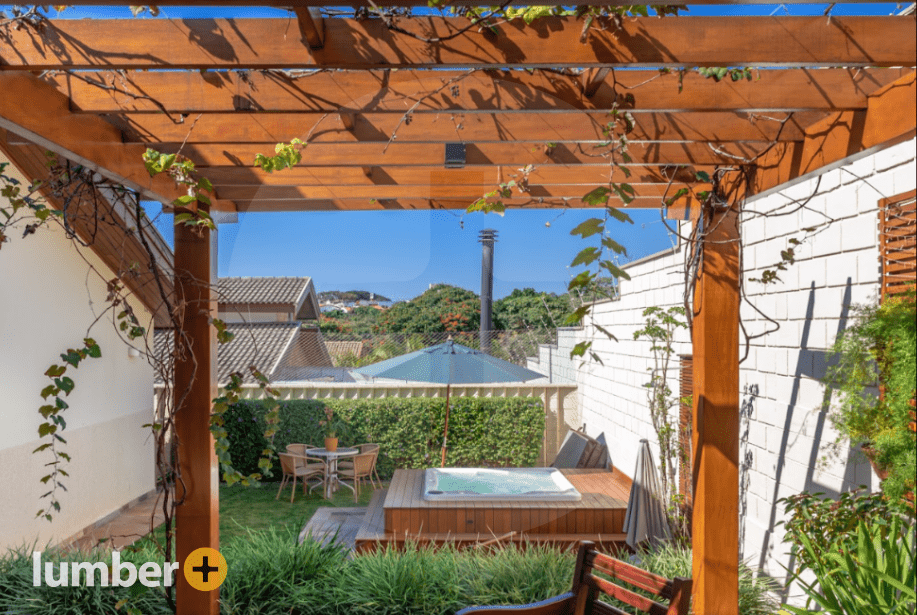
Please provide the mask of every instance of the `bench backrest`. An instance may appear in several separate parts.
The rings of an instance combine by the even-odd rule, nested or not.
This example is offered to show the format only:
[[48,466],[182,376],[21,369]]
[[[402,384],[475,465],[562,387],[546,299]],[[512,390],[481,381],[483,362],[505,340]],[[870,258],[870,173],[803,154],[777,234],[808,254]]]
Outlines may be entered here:
[[[574,577],[573,593],[577,596],[574,615],[628,615],[622,611],[608,604],[596,601],[600,592],[652,615],[687,615],[689,610],[692,580],[683,578],[669,579],[646,571],[596,551],[592,542],[583,542],[579,549]],[[625,582],[649,593],[664,601],[664,603],[643,596],[596,575],[597,571],[614,579]]]

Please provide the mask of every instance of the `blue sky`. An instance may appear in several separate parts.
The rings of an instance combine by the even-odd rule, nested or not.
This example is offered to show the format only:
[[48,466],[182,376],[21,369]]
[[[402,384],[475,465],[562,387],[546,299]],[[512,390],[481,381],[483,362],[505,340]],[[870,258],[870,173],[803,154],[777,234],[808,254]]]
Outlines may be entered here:
[[[329,212],[266,214],[241,214],[238,223],[221,227],[219,269],[220,276],[313,276],[318,291],[364,289],[396,299],[407,299],[421,293],[431,284],[443,282],[479,291],[481,247],[477,240],[479,229],[494,228],[499,232],[495,263],[495,297],[502,297],[516,288],[530,287],[550,292],[563,293],[573,270],[567,267],[577,252],[590,243],[569,235],[570,230],[585,219],[601,214],[595,210],[509,210],[505,217],[445,211],[371,212]],[[613,236],[627,247],[630,259],[642,257],[674,245],[660,220],[658,210],[631,210],[635,225],[612,224]],[[821,15],[827,4],[797,5],[691,6],[688,15]],[[284,10],[254,7],[246,9],[161,7],[162,17],[269,17],[289,14]],[[61,18],[130,18],[128,7],[82,7],[66,9]],[[903,5],[879,3],[871,4],[838,4],[832,14],[893,14]],[[171,244],[171,216],[157,216],[157,225]],[[156,204],[147,204],[152,216],[158,213]]]

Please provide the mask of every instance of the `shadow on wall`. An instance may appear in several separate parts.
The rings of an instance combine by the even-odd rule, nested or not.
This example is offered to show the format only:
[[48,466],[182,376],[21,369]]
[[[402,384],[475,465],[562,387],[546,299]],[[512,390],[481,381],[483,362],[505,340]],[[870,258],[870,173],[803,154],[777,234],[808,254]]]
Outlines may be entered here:
[[[773,549],[772,541],[774,524],[782,508],[777,502],[787,462],[786,457],[792,435],[791,429],[803,376],[820,382],[825,378],[830,351],[822,349],[811,349],[807,347],[814,313],[815,291],[814,282],[810,288],[805,318],[805,324],[802,331],[791,396],[788,402],[774,477],[773,495],[770,499],[771,510],[759,557],[759,568],[763,568]],[[814,476],[822,441],[827,414],[826,408],[834,390],[827,386],[819,409],[806,471],[805,490],[824,492],[827,497],[835,498],[839,496],[839,491],[814,481]],[[846,329],[852,295],[852,281],[848,277],[838,320],[837,335]],[[754,400],[757,395],[757,385],[746,388],[742,406],[742,418],[749,423],[754,411]],[[856,488],[856,464],[852,454],[848,457],[841,490]],[[750,449],[742,463],[742,470],[746,476],[754,458]],[[792,557],[788,564],[789,572],[793,570],[795,563]],[[743,444],[747,439],[747,428],[742,434]],[[740,478],[740,484],[746,484],[748,479]],[[782,598],[786,599],[787,587]]]

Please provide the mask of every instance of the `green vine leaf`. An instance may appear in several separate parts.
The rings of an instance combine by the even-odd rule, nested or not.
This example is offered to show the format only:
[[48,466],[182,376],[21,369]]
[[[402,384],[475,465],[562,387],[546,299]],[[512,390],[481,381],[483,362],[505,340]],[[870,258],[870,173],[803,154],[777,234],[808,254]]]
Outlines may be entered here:
[[269,173],[283,170],[287,168],[291,168],[302,161],[302,150],[308,145],[303,141],[297,138],[287,143],[278,143],[275,147],[275,156],[266,156],[260,153],[255,155],[255,165],[259,166],[265,171]]
[[571,264],[571,266],[585,265],[587,266],[599,259],[601,256],[601,252],[598,248],[590,246],[582,250],[574,259]]
[[598,218],[591,218],[576,226],[570,233],[572,235],[579,235],[584,239],[604,231],[604,221]]

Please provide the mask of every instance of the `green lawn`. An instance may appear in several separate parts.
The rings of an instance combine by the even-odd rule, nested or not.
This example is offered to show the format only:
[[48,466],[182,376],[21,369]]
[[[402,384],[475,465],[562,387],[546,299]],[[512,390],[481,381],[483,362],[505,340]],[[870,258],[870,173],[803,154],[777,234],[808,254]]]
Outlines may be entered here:
[[297,486],[296,500],[291,504],[289,500],[291,490],[289,486],[285,487],[279,500],[274,500],[280,483],[265,483],[258,487],[246,487],[235,485],[231,487],[220,486],[220,536],[221,544],[225,544],[238,537],[244,536],[247,531],[267,528],[271,526],[293,530],[298,533],[319,507],[327,506],[342,507],[367,506],[372,494],[372,488],[362,487],[359,503],[354,504],[353,493],[348,488],[340,488],[330,501],[321,496],[321,489],[317,489],[307,496],[303,496],[301,487]]
[[[297,485],[295,501],[290,503],[291,486],[285,487],[279,500],[275,500],[280,482],[273,482],[254,487],[245,487],[237,484],[231,487],[220,485],[220,542],[222,548],[237,539],[245,537],[248,531],[274,527],[292,535],[297,535],[319,507],[343,507],[368,506],[373,491],[371,486],[361,488],[359,503],[354,503],[352,492],[346,488],[340,488],[331,500],[325,500],[319,488],[307,496],[303,495],[301,486]],[[160,525],[153,534],[160,543],[164,537],[164,526]],[[150,538],[144,538],[134,544],[137,548]]]

